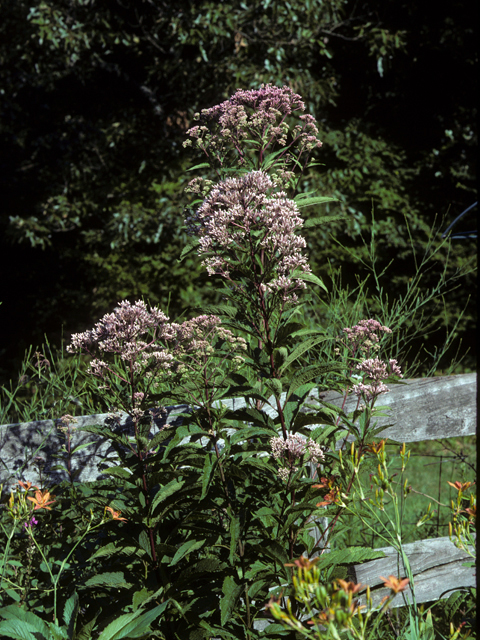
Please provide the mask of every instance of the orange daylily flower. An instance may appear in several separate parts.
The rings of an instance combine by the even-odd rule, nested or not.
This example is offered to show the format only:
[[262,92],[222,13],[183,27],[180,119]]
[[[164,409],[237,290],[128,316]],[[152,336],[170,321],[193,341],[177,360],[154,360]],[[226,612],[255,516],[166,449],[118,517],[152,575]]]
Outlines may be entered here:
[[320,484],[318,484],[312,485],[312,488],[316,488],[321,489],[327,488],[332,489],[334,485],[335,478],[334,476],[329,478],[325,477],[321,477],[321,481]]
[[384,586],[390,589],[396,594],[401,592],[405,590],[409,583],[409,579],[405,578],[401,580],[391,574],[388,579],[380,575],[380,579],[385,581]]
[[353,582],[348,582],[341,579],[336,579],[336,583],[338,587],[347,593],[351,593],[354,594],[364,589],[366,585],[362,584],[357,584]]
[[327,624],[335,618],[333,610],[326,610],[318,613],[317,616],[306,622],[310,625],[315,625],[317,624],[322,625]]
[[50,498],[55,498],[47,491],[42,493],[39,489],[35,493],[35,498],[28,496],[26,497],[35,504],[34,510],[43,509],[51,510],[50,505],[57,501],[53,500],[50,500]]
[[447,481],[449,485],[450,485],[458,491],[462,491],[462,492],[466,491],[469,487],[475,484],[474,482],[468,482],[462,483],[458,481],[454,483]]
[[322,502],[316,504],[316,506],[327,506],[336,502],[339,492],[339,487],[335,487],[331,489],[329,493],[325,495]]
[[35,489],[40,490],[38,489],[40,488],[35,485],[31,485],[33,484],[29,481],[26,482],[18,481],[18,483],[25,491],[29,491],[32,487]]
[[465,512],[469,514],[470,518],[474,520],[476,519],[476,505],[473,506],[466,509],[465,508]]
[[109,511],[111,515],[113,520],[123,521],[125,522],[128,520],[125,518],[119,516],[121,516],[121,512],[120,511],[116,511],[111,507],[107,506],[106,508],[105,506],[105,514],[107,510],[108,511]]

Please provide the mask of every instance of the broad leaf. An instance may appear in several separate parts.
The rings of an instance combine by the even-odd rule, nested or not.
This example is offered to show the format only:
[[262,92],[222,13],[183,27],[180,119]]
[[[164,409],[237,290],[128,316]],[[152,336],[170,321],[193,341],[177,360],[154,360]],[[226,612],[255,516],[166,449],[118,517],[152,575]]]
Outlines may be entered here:
[[208,491],[212,480],[216,465],[216,461],[213,454],[209,453],[205,453],[205,459],[202,474],[202,492],[200,498],[201,501],[206,495]]
[[106,572],[102,574],[96,575],[92,577],[85,582],[86,586],[105,586],[113,588],[128,588],[132,586],[131,584],[126,582],[124,576],[123,572],[117,571],[119,572]]
[[317,276],[312,273],[307,272],[303,272],[299,270],[295,270],[290,277],[293,279],[300,280],[312,283],[322,287],[328,294],[328,290],[322,280]]
[[289,365],[296,361],[303,354],[310,349],[323,342],[330,340],[331,338],[327,336],[318,336],[305,341],[299,344],[290,354],[285,360],[279,370],[280,374],[282,375]]
[[295,201],[299,209],[309,206],[311,206],[319,204],[323,204],[329,202],[334,202],[339,200],[333,197],[323,196],[317,196],[319,197],[301,198]]
[[313,218],[306,220],[303,226],[304,229],[314,228],[328,223],[344,219],[347,217],[343,215],[333,215],[331,216],[326,216]]
[[145,613],[140,609],[133,613],[122,615],[115,620],[106,627],[99,636],[98,640],[116,640],[140,638],[146,635],[149,630],[150,625],[165,609],[169,601],[167,600],[150,611]]
[[183,249],[180,256],[177,260],[176,263],[181,263],[185,257],[196,250],[198,246],[198,241],[194,241],[196,242],[191,242],[186,245]]
[[79,606],[79,599],[78,595],[75,591],[72,595],[67,601],[64,608],[63,615],[63,619],[67,627],[67,634],[69,638],[73,638],[73,634],[75,627],[76,619],[78,614]]
[[227,576],[224,581],[222,586],[223,596],[220,601],[221,619],[221,625],[224,626],[229,620],[242,592],[244,591],[244,587],[235,583],[233,576]]
[[194,170],[207,168],[210,166],[208,162],[203,162],[187,169],[187,171],[194,171]]
[[320,556],[317,566],[320,569],[328,566],[346,564],[359,564],[366,561],[385,557],[384,551],[376,550],[363,547],[348,547],[341,549],[331,551]]
[[186,555],[191,552],[200,548],[205,544],[206,540],[190,540],[184,543],[177,551],[170,564],[171,567],[176,564]]
[[[49,640],[49,632],[47,626],[47,631],[48,635],[38,636],[36,627],[33,626],[24,621],[16,619],[8,619],[0,622],[0,637],[15,640],[38,640],[38,638]],[[36,636],[32,634],[36,632]]]
[[152,517],[157,506],[167,498],[177,492],[181,490],[186,481],[184,480],[178,480],[173,480],[163,487],[159,489],[152,502],[150,510]]

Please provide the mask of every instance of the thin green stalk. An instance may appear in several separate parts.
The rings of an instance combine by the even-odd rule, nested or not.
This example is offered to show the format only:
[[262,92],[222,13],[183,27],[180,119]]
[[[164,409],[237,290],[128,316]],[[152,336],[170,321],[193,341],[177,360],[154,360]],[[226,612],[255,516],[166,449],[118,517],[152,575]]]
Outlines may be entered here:
[[[3,552],[2,569],[0,575],[0,585],[4,578],[4,574],[8,558],[10,545],[15,532],[17,521],[19,520],[15,519],[13,526],[7,538],[7,542]],[[4,527],[0,524],[2,528],[3,533],[6,535]]]
[[58,624],[56,612],[57,608],[57,592],[58,582],[66,564],[75,550],[89,532],[94,530],[104,524],[103,518],[99,524],[92,527],[90,526],[94,518],[93,512],[91,512],[90,521],[84,533],[75,544],[62,562],[56,578],[54,577],[49,564],[40,546],[37,542],[31,528],[27,528],[27,533],[33,541],[43,560],[53,583],[54,597],[54,610],[53,612],[54,624]]

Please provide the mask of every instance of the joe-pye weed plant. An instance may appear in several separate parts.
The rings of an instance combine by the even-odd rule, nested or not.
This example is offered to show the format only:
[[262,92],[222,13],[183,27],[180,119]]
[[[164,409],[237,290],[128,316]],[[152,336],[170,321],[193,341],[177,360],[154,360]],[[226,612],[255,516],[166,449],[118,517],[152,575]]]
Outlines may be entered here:
[[[118,455],[118,463],[108,467],[102,489],[87,486],[88,504],[105,513],[107,508],[121,521],[112,536],[99,530],[82,550],[79,542],[62,570],[75,579],[75,594],[92,603],[112,596],[119,611],[137,612],[155,605],[150,636],[169,639],[200,638],[240,639],[294,637],[290,628],[272,623],[261,632],[254,628],[270,599],[291,596],[292,615],[300,614],[301,602],[295,600],[294,563],[321,554],[316,566],[322,581],[330,584],[342,566],[381,556],[380,552],[362,547],[339,548],[335,541],[351,496],[359,481],[358,464],[345,465],[345,447],[336,453],[335,441],[353,435],[359,461],[375,455],[377,400],[402,373],[395,359],[382,359],[390,329],[374,318],[346,328],[337,340],[335,358],[327,362],[314,360],[315,349],[331,339],[322,329],[305,327],[302,314],[314,288],[325,291],[324,283],[310,271],[302,231],[330,221],[332,217],[313,216],[305,223],[300,211],[332,199],[298,192],[302,174],[314,164],[314,155],[321,146],[314,117],[304,114],[304,103],[289,88],[266,85],[255,91],[237,91],[229,100],[197,115],[186,144],[195,145],[207,160],[193,169],[212,170],[205,178],[193,178],[188,189],[197,196],[184,219],[192,241],[183,254],[196,250],[223,302],[184,323],[173,322],[157,307],[123,301],[88,331],[73,336],[69,350],[91,357],[87,376],[92,392],[112,410],[111,425],[85,428],[110,440]],[[305,411],[305,400],[320,381],[358,397],[357,407],[351,415],[329,404]],[[169,404],[185,404],[181,425],[156,425]],[[122,433],[115,423],[119,410],[131,416],[131,431]],[[65,585],[62,603],[72,596]]]

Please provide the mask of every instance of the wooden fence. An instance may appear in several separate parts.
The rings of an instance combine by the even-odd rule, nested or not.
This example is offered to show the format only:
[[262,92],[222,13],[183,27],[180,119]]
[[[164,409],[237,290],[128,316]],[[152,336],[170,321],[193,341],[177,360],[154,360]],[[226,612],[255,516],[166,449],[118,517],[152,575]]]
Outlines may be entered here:
[[[468,436],[476,434],[476,373],[462,375],[406,380],[406,384],[392,385],[390,393],[383,395],[380,403],[390,409],[388,418],[379,418],[379,426],[395,423],[377,436],[402,443]],[[44,457],[43,473],[50,476],[52,481],[58,482],[67,477],[49,468],[59,462],[52,456],[60,453],[63,442],[57,430],[58,421],[47,420],[27,423],[0,426],[0,452],[1,456],[0,483],[9,488],[19,479],[37,482],[35,458],[38,454]],[[418,603],[436,600],[448,596],[451,591],[476,585],[475,569],[463,566],[470,556],[459,550],[446,536],[403,545],[413,571],[416,599]],[[127,431],[131,428],[127,415],[121,414],[114,419],[108,414],[78,417],[72,446],[91,441],[91,446],[83,449],[73,461],[73,469],[79,471],[78,479],[82,481],[94,480],[103,477],[101,469],[115,462],[115,452],[108,442],[102,442],[98,437],[79,431],[82,426],[111,422],[112,428]],[[383,588],[379,576],[397,575],[404,576],[401,560],[394,548],[383,548],[386,557],[352,567],[352,577],[358,582],[370,585],[375,603],[389,592]],[[156,420],[153,432],[168,425],[173,426],[180,420],[179,415],[186,410],[186,406],[167,407],[167,413]],[[340,406],[343,399],[339,394],[327,391],[320,394],[320,400]],[[240,398],[226,402],[234,409],[246,405]],[[347,400],[345,412],[353,411],[356,395]],[[307,402],[314,405],[319,399],[318,393],[312,392]],[[393,605],[401,607],[404,603],[401,595],[397,595]],[[258,620],[259,630],[266,627],[268,620]],[[275,416],[274,408],[266,407],[265,412]]]
[[[392,386],[390,393],[380,398],[379,403],[390,407],[389,417],[379,419],[379,426],[394,422],[393,426],[378,435],[379,439],[386,436],[391,440],[405,443],[476,435],[477,405],[476,373],[461,375],[407,380],[405,385]],[[417,603],[429,602],[448,597],[452,591],[462,588],[475,587],[476,583],[475,569],[463,566],[471,558],[466,552],[458,549],[447,536],[419,541],[404,545],[404,549],[412,569]],[[405,577],[402,560],[392,547],[378,549],[386,553],[384,558],[366,562],[351,568],[352,580],[370,586],[373,602],[377,605],[389,591],[382,586],[383,582],[379,577],[392,575]],[[339,395],[328,392],[321,399],[338,405],[340,401]],[[345,408],[346,413],[353,410],[356,397],[350,397]],[[392,606],[404,606],[402,595],[396,595]],[[412,601],[410,587],[405,593]]]

